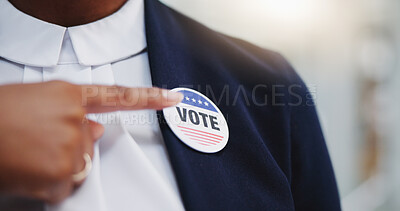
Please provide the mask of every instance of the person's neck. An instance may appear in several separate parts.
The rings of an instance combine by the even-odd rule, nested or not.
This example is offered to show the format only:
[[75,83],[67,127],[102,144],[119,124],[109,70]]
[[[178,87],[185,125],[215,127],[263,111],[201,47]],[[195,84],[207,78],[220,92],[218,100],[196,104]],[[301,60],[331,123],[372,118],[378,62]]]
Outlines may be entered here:
[[96,21],[109,15],[115,12],[122,7],[127,0],[28,0],[10,0],[8,1],[16,7],[16,8],[25,13],[41,20],[66,27],[80,25]]

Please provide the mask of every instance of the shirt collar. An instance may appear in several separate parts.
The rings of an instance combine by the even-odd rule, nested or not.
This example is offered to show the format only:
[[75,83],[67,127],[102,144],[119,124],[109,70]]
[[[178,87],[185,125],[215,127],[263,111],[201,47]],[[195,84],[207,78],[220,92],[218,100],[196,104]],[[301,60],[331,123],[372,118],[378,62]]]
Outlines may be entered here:
[[113,62],[133,55],[143,50],[146,46],[146,39],[144,25],[144,5],[143,0],[128,0],[123,7],[113,14],[97,21],[87,24],[67,28],[40,20],[26,14],[18,10],[6,0],[0,0],[0,57],[22,64],[33,66],[47,67],[57,65],[65,33],[67,29],[80,65],[99,65]]

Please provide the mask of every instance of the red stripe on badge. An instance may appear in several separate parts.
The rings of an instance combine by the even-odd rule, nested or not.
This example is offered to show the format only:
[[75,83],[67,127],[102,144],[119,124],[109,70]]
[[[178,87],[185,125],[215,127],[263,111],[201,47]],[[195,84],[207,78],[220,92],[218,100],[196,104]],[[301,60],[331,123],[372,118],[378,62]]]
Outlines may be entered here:
[[195,135],[188,133],[183,133],[186,135],[191,137],[203,139],[209,141],[216,143],[220,143],[220,141],[213,139],[203,138],[205,137]]
[[181,128],[181,131],[185,133],[189,133],[193,135],[197,135],[203,137],[212,138],[210,139],[215,140],[219,142],[223,139],[216,138],[211,136],[200,134],[202,133],[198,133],[187,130],[182,130]]
[[205,133],[206,134],[215,136],[221,138],[221,139],[225,137],[211,133],[203,131],[190,128],[181,126],[177,126],[180,128],[191,130],[198,132]]
[[211,145],[200,143],[202,142],[196,142],[201,145],[209,146]]

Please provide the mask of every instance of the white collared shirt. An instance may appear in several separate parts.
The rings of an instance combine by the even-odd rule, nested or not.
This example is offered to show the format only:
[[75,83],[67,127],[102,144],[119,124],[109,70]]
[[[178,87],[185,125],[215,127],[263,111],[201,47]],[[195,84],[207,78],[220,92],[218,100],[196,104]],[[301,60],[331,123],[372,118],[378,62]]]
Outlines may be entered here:
[[[146,40],[144,27],[144,0],[130,0],[117,12],[107,17],[89,24],[66,28],[39,20],[21,12],[15,8],[6,0],[0,0],[0,84],[40,82],[52,80],[62,80],[78,84],[102,84],[109,85],[113,84],[132,87],[152,87],[150,71],[146,49]],[[95,154],[93,158],[93,169],[84,184],[72,195],[60,204],[52,206],[46,206],[48,210],[62,211],[67,210],[96,210],[100,211],[129,210],[184,210],[158,123],[155,111],[149,110],[138,111],[118,112],[91,117],[105,124],[106,132],[95,147]]]

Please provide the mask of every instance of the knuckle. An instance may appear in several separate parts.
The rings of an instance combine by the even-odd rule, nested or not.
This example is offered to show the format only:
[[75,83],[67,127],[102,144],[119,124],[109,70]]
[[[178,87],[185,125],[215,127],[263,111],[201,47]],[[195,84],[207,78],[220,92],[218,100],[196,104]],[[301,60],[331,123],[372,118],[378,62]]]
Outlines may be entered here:
[[72,161],[72,159],[65,156],[59,156],[58,158],[53,160],[53,164],[49,169],[48,171],[49,175],[51,181],[62,182],[68,179],[73,173],[74,167]]
[[117,86],[108,86],[106,87],[100,87],[100,91],[101,95],[97,100],[97,104],[99,104],[103,106],[116,106],[118,102],[119,98],[123,97],[124,95],[124,88]]
[[63,144],[63,147],[65,151],[70,152],[75,151],[79,144],[83,138],[83,135],[80,129],[75,127],[72,127],[72,128],[66,131],[66,138]]
[[138,89],[132,88],[119,87],[119,101],[122,107],[123,106],[134,106],[138,103],[138,99],[139,95]]
[[131,89],[122,87],[118,87],[119,96],[120,96],[122,101],[124,102],[128,102],[132,101],[133,95],[134,95],[134,91]]
[[78,102],[81,102],[82,98],[82,91],[80,86],[76,85],[63,81],[49,81],[51,82],[47,82],[52,88],[54,90],[58,93],[59,93],[59,97],[58,99],[62,101],[65,105],[69,106],[70,105],[80,105],[82,104]]
[[157,88],[149,88],[151,89],[147,89],[147,95],[148,97],[146,99],[146,105],[149,106],[153,107],[156,106],[162,102],[162,90]]
[[67,178],[73,174],[74,168],[74,157],[81,146],[80,142],[82,141],[83,136],[80,131],[76,128],[77,129],[71,129],[66,131],[65,135],[65,139],[62,140],[59,146],[59,150],[52,161],[52,165],[49,167],[50,177],[55,181],[61,181]]
[[123,87],[118,87],[118,91],[120,96],[122,96],[122,100],[128,102],[130,101],[133,95],[133,93],[132,89],[128,89]]
[[86,111],[87,110],[83,107],[79,105],[71,105],[69,111],[70,114],[74,119],[81,120],[85,117]]

